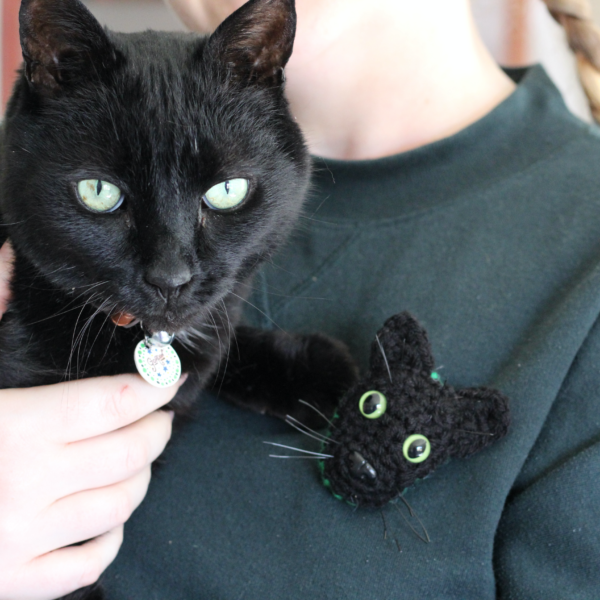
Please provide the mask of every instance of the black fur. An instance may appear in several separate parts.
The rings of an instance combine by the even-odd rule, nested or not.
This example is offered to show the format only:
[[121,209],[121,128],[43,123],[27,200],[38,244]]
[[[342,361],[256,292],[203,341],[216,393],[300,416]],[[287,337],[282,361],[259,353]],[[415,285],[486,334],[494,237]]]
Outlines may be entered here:
[[[21,32],[25,65],[8,106],[0,151],[0,199],[4,233],[10,237],[16,253],[13,300],[0,328],[0,387],[36,385],[74,378],[133,371],[132,347],[142,336],[140,328],[114,328],[108,316],[124,310],[142,320],[147,329],[174,331],[184,368],[193,374],[189,389],[205,384],[225,353],[253,272],[294,226],[309,180],[309,159],[299,130],[290,115],[283,93],[281,72],[291,52],[295,22],[293,0],[252,0],[231,16],[209,37],[151,32],[127,35],[104,31],[78,0],[24,0],[21,11]],[[92,213],[76,200],[75,182],[87,178],[103,179],[119,185],[126,197],[120,209],[108,214]],[[239,209],[225,213],[210,211],[201,198],[212,185],[235,176],[250,180],[250,196]],[[149,272],[191,270],[192,279],[165,302],[155,286],[147,282]]]
[[[0,142],[0,206],[3,234],[11,239],[16,255],[11,304],[0,325],[0,388],[30,386],[78,378],[135,371],[132,350],[144,334],[138,325],[129,329],[113,325],[109,317],[123,311],[141,320],[147,329],[174,332],[184,371],[192,374],[171,405],[182,414],[221,365],[215,384],[231,399],[252,384],[254,395],[242,403],[266,413],[304,415],[298,397],[332,407],[337,393],[354,380],[354,365],[344,349],[327,338],[286,336],[283,354],[279,333],[258,334],[244,327],[230,353],[232,334],[253,272],[287,235],[298,216],[309,180],[309,159],[301,133],[290,114],[283,93],[283,69],[292,51],[295,27],[294,0],[251,0],[225,21],[210,37],[152,32],[119,34],[104,30],[78,0],[23,0],[20,17],[24,64],[8,106]],[[92,213],[77,199],[76,182],[87,178],[115,183],[124,192],[124,203],[112,213]],[[249,196],[239,208],[223,212],[211,211],[201,198],[211,186],[234,177],[250,181]],[[260,367],[268,364],[270,355],[286,366],[273,383],[264,373],[236,383],[224,366],[229,365],[233,373],[252,373],[256,345],[261,347]],[[101,597],[101,592],[90,590],[70,598]],[[185,284],[168,287],[176,278]],[[314,367],[313,381],[305,381]]]
[[[427,476],[451,457],[466,457],[497,441],[507,433],[510,419],[508,399],[498,391],[482,387],[455,390],[452,386],[442,383],[434,369],[434,362],[426,332],[409,313],[401,313],[387,320],[371,347],[370,372],[345,394],[336,413],[325,452],[334,456],[321,462],[324,483],[338,497],[358,506],[381,506],[398,496],[416,481]],[[414,463],[406,459],[403,450],[404,443],[413,433],[426,437],[430,444],[430,454],[422,462]],[[359,406],[362,395],[373,390],[380,392],[387,398],[387,409],[377,418],[366,418]],[[365,463],[360,464],[356,457],[356,452]]]
[[322,427],[323,421],[316,412],[303,404],[298,404],[298,399],[303,399],[327,414],[332,414],[335,399],[339,399],[358,376],[358,370],[345,345],[321,334],[296,336],[283,331],[259,331],[246,327],[239,327],[227,362],[223,361],[215,381],[214,389],[222,386],[221,396],[256,411],[284,419],[290,414],[310,427]]

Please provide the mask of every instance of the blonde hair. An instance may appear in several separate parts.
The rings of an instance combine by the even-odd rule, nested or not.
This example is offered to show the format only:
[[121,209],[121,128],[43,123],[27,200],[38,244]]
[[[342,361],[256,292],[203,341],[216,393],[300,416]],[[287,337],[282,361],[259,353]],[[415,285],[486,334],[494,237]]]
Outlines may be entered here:
[[543,0],[551,14],[554,18],[565,30],[570,48],[575,53],[580,80],[589,102],[590,108],[595,121],[600,123],[600,29],[593,21],[592,9],[589,0]]

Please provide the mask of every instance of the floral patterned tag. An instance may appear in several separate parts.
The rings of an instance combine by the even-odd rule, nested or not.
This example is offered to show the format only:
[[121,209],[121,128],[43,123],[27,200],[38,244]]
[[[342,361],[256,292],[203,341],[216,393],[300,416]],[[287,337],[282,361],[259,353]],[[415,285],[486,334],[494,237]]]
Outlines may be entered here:
[[136,347],[134,354],[134,360],[138,371],[143,378],[152,385],[162,388],[171,386],[177,382],[181,375],[181,363],[178,355],[171,345],[160,346],[156,345],[147,345],[145,340],[141,340]]

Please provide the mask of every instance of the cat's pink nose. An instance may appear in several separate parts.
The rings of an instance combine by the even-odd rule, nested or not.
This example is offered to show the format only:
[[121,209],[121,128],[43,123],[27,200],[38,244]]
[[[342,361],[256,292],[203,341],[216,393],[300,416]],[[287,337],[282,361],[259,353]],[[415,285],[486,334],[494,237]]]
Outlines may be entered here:
[[184,286],[191,280],[191,272],[187,265],[182,264],[175,270],[167,270],[159,266],[148,270],[145,275],[145,281],[155,288],[160,297],[166,302],[171,298],[176,297]]

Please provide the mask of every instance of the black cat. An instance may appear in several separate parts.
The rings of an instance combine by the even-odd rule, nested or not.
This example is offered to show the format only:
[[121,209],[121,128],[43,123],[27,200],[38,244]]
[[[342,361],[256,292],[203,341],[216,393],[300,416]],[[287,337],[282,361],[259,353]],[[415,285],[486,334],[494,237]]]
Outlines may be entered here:
[[295,28],[294,0],[251,0],[227,19],[210,37],[149,32],[125,35],[104,30],[78,0],[23,0],[19,20],[24,63],[8,106],[0,142],[0,207],[3,236],[9,236],[16,254],[11,303],[0,325],[0,388],[30,386],[78,378],[135,371],[133,352],[143,333],[141,327],[117,327],[140,321],[146,330],[175,333],[175,346],[190,377],[171,404],[176,411],[185,412],[202,388],[216,376],[223,395],[258,411],[310,421],[312,412],[297,401],[300,397],[327,410],[355,378],[355,368],[344,347],[322,336],[294,336],[280,332],[259,332],[237,324],[252,274],[286,237],[300,212],[310,175],[310,158],[283,94],[284,67],[292,51]]

